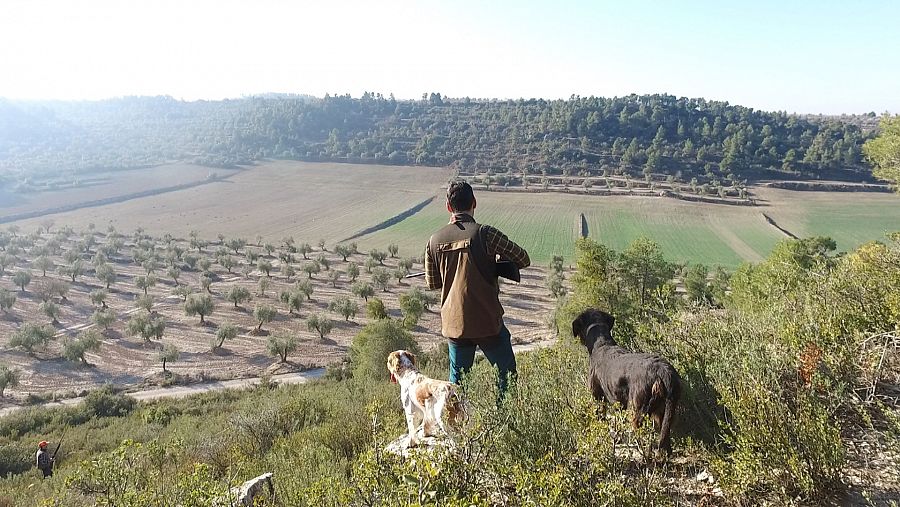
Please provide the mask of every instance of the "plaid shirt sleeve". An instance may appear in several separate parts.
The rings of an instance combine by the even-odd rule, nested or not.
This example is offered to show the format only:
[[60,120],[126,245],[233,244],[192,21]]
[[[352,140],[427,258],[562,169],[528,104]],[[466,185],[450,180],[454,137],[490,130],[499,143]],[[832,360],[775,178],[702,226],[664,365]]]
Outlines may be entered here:
[[438,264],[435,260],[430,249],[430,242],[426,246],[424,259],[426,284],[431,291],[442,287],[442,278]]
[[482,225],[489,254],[493,256],[498,255],[504,260],[508,260],[514,262],[522,270],[530,265],[530,259],[527,252],[520,246],[508,239],[506,235],[491,226]]

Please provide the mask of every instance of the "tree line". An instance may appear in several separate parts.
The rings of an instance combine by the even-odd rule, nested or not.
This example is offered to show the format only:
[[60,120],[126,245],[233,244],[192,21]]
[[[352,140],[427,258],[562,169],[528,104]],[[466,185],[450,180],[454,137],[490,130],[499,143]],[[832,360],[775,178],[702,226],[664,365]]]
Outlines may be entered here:
[[368,92],[356,100],[348,95],[317,98],[294,96],[253,97],[236,100],[184,102],[168,97],[132,97],[93,102],[14,102],[0,99],[0,165],[9,181],[26,189],[36,175],[58,177],[63,183],[91,170],[149,166],[176,159],[211,166],[229,167],[265,158],[450,166],[472,171],[519,174],[598,174],[603,171],[636,176],[642,172],[669,175],[679,181],[733,181],[765,179],[827,178],[857,181],[871,178],[871,170],[862,157],[862,144],[872,135],[859,126],[872,124],[855,117],[803,117],[782,112],[768,112],[717,101],[660,94],[608,98],[573,96],[566,100],[521,99],[507,100],[448,99],[438,93],[424,94],[421,100],[400,100]]

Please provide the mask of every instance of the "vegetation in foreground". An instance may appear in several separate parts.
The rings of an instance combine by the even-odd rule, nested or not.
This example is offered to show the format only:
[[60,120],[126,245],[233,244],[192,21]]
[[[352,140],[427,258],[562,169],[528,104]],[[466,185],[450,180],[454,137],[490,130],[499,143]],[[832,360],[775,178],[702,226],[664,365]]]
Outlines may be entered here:
[[[852,493],[859,502],[883,503],[900,492],[900,408],[896,395],[900,381],[900,234],[893,234],[888,243],[869,243],[846,255],[832,256],[833,242],[825,238],[783,241],[765,262],[744,265],[730,277],[708,275],[700,265],[685,274],[686,296],[677,294],[672,269],[652,242],[642,239],[620,254],[588,239],[578,242],[578,267],[567,296],[561,296],[557,318],[560,340],[554,347],[520,355],[519,382],[502,402],[498,404],[494,374],[480,362],[465,383],[473,418],[453,450],[400,457],[382,451],[385,443],[403,433],[402,413],[382,363],[388,350],[418,347],[400,323],[386,318],[367,326],[354,341],[349,364],[331,371],[328,379],[308,386],[221,393],[139,406],[107,390],[94,393],[82,407],[56,410],[31,409],[0,420],[0,472],[14,475],[0,482],[0,500],[15,505],[208,505],[230,486],[266,471],[274,471],[280,505],[662,505],[688,502],[727,505],[758,504],[816,504]],[[567,334],[573,313],[595,305],[617,314],[617,339],[627,346],[663,353],[681,373],[686,388],[675,434],[675,455],[663,462],[649,452],[655,435],[648,426],[632,432],[622,411],[608,411],[600,417],[584,385],[587,355]],[[41,481],[28,469],[34,441],[66,430],[67,453],[54,479]],[[447,368],[444,349],[425,352],[427,374],[443,376]]]

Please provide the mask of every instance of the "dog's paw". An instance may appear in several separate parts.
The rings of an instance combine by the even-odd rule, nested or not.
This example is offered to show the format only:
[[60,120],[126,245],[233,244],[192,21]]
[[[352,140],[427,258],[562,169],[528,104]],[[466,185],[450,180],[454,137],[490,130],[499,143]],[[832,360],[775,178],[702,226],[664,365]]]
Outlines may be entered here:
[[417,447],[420,443],[419,439],[414,437],[411,437],[408,441],[407,446],[408,448],[412,448]]

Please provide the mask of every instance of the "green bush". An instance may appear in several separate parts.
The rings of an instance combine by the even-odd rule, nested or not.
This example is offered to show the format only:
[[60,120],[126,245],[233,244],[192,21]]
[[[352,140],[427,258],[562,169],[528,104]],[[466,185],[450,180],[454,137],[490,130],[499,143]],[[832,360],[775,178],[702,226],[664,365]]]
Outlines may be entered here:
[[119,417],[127,415],[135,408],[136,402],[134,399],[123,394],[116,392],[112,387],[107,385],[99,389],[92,391],[87,395],[82,403],[82,406],[85,412],[91,415],[99,417]]
[[350,358],[353,377],[357,379],[382,380],[389,380],[389,373],[386,367],[387,357],[390,352],[402,349],[410,351],[417,355],[421,354],[420,348],[411,335],[399,322],[391,319],[382,319],[366,325],[353,339],[350,350]]

